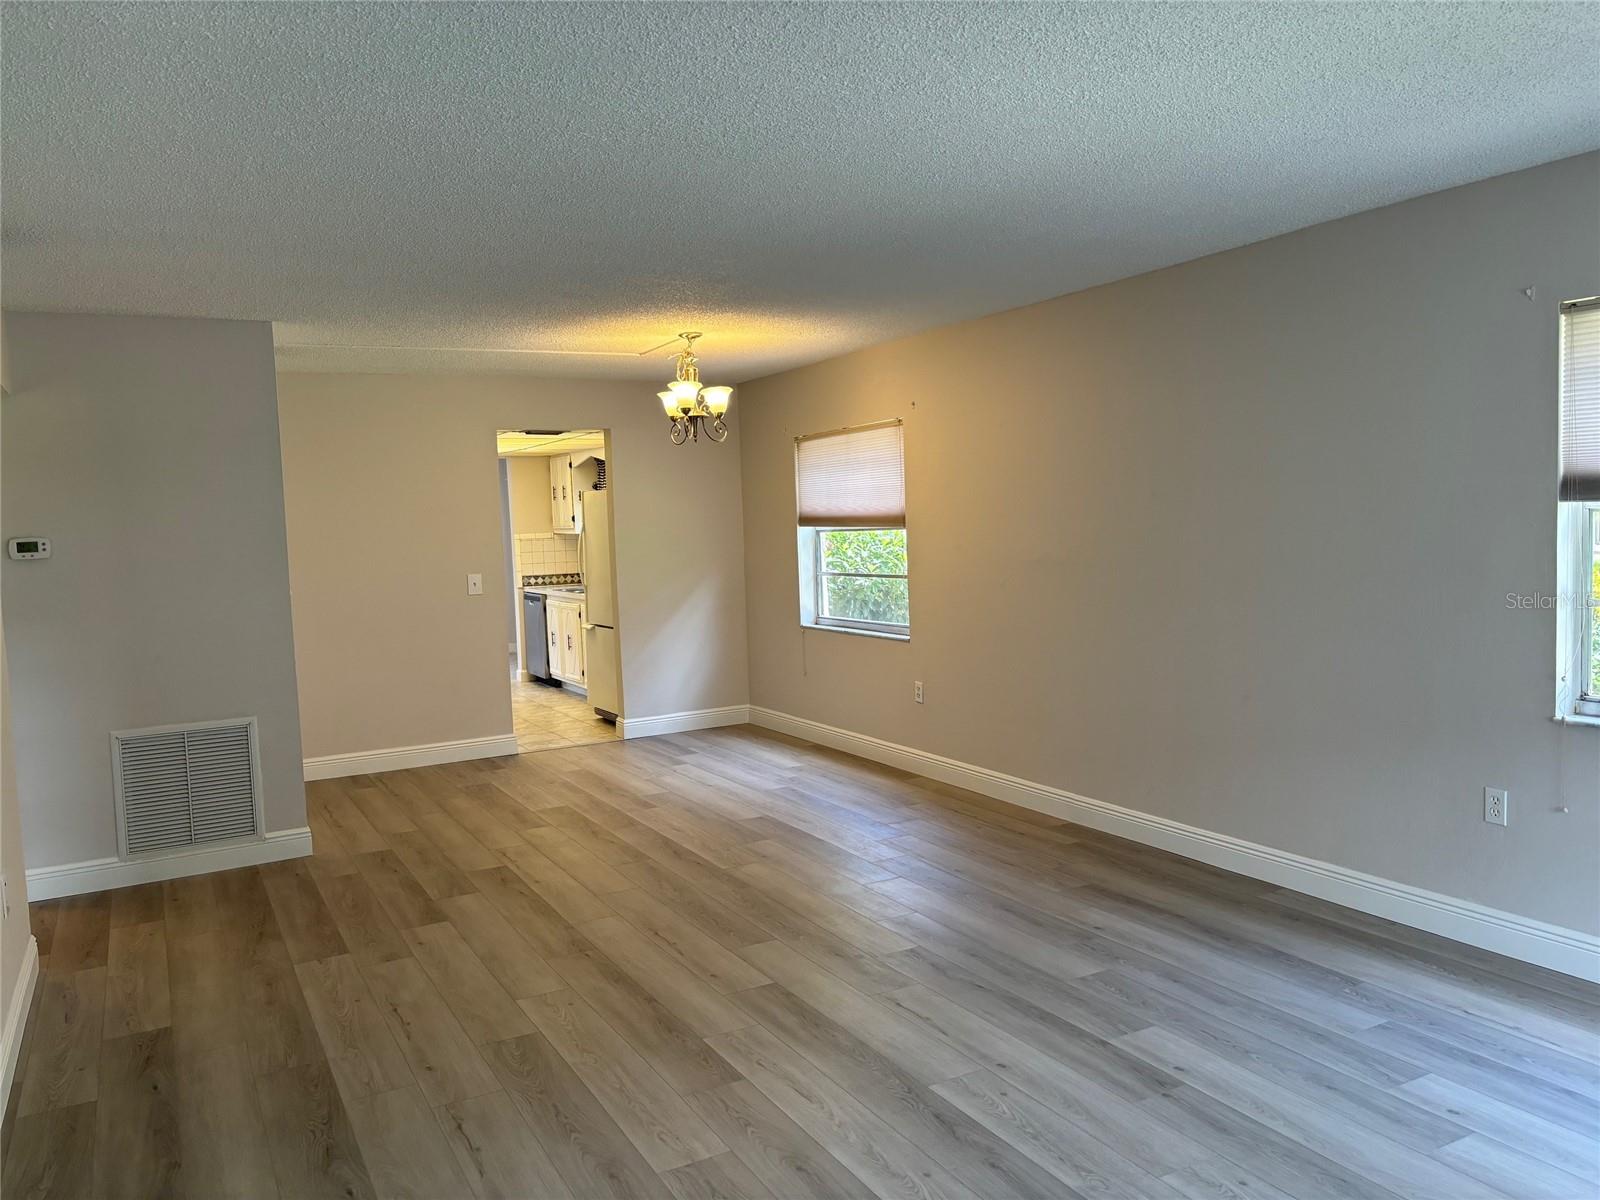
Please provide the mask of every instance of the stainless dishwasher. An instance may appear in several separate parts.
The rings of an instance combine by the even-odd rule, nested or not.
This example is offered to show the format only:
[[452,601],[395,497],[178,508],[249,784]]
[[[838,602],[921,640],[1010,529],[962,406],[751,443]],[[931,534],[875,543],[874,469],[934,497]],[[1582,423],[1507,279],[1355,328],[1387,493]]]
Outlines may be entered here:
[[550,673],[548,636],[546,621],[546,597],[542,592],[523,591],[523,624],[524,668],[532,679],[548,684],[559,684]]

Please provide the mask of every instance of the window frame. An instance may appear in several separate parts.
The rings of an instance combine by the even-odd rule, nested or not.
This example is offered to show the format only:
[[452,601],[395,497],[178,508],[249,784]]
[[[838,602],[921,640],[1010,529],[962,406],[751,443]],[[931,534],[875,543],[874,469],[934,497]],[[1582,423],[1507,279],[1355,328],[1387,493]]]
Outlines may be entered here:
[[[800,621],[801,627],[903,641],[910,641],[909,603],[909,534],[904,526],[798,526],[797,530],[801,604]],[[829,577],[906,579],[908,619],[906,623],[879,622],[829,616],[825,611],[825,585]],[[854,531],[886,532],[894,530],[906,535],[907,569],[905,573],[870,573],[826,571],[823,565],[823,535],[830,532],[850,532]]]
[[1590,656],[1594,640],[1595,606],[1597,598],[1592,590],[1595,546],[1600,538],[1600,500],[1576,503],[1575,544],[1573,551],[1573,589],[1569,601],[1577,612],[1573,624],[1577,642],[1573,656],[1573,668],[1577,673],[1577,682],[1572,690],[1574,715],[1600,718],[1600,693],[1588,690],[1596,672],[1596,664]]
[[1600,501],[1569,501],[1558,504],[1558,566],[1555,602],[1558,639],[1556,720],[1600,726],[1600,694],[1589,692],[1592,666],[1589,655],[1595,620],[1592,584],[1593,538],[1600,521]]
[[[1568,498],[1568,469],[1584,472],[1592,468],[1584,448],[1588,445],[1581,421],[1577,427],[1576,453],[1569,455],[1569,405],[1593,403],[1594,379],[1585,374],[1575,378],[1569,340],[1580,311],[1592,319],[1600,298],[1592,297],[1560,304],[1558,371],[1560,437],[1557,533],[1557,637],[1556,720],[1600,726],[1600,689],[1592,689],[1598,665],[1591,655],[1595,636],[1597,595],[1594,583],[1595,552],[1600,532],[1600,497]],[[1568,387],[1576,379],[1576,395],[1569,395]],[[1570,490],[1580,494],[1587,489],[1580,485]]]
[[[905,642],[911,640],[909,538],[905,495],[905,422],[900,416],[858,425],[841,427],[795,437],[796,522],[799,624],[804,628]],[[904,580],[906,622],[868,620],[827,615],[829,580],[847,578]],[[904,572],[828,571],[823,560],[825,535],[852,532],[876,533],[899,532],[905,548]],[[853,439],[828,447],[823,439]]]
[[[814,595],[813,608],[815,623],[819,626],[877,633],[888,636],[909,637],[909,538],[906,539],[907,572],[901,573],[875,573],[828,571],[824,563],[823,551],[824,535],[830,532],[906,532],[903,526],[883,526],[879,527],[811,527],[814,559],[813,578]],[[906,579],[908,620],[904,623],[870,621],[826,615],[826,581],[832,578]]]

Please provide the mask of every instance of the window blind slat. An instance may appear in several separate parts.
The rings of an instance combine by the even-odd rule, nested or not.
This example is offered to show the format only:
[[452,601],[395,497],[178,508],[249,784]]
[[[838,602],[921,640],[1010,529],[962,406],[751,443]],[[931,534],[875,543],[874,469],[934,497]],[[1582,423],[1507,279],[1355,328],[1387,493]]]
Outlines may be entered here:
[[903,426],[897,421],[891,424],[827,433],[796,440],[797,513],[799,526],[833,528],[901,528],[905,523]]
[[1600,501],[1600,304],[1591,303],[1569,307],[1562,315],[1561,346],[1561,406],[1559,498],[1564,501]]

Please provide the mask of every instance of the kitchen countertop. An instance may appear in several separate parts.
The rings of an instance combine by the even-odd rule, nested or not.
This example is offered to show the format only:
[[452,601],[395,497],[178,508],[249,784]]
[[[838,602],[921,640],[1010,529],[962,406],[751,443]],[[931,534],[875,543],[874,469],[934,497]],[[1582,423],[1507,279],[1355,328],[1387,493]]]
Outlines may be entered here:
[[582,586],[574,585],[540,585],[522,587],[523,594],[534,593],[542,594],[553,599],[566,599],[576,601],[580,601],[584,598],[585,590]]

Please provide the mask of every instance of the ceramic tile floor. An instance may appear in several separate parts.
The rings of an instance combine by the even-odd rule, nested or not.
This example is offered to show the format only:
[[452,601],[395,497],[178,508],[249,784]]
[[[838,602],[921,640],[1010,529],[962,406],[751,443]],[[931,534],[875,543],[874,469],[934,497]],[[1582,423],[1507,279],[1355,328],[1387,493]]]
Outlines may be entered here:
[[511,683],[514,726],[520,753],[609,741],[619,737],[615,725],[597,716],[585,698],[567,690],[515,680]]

